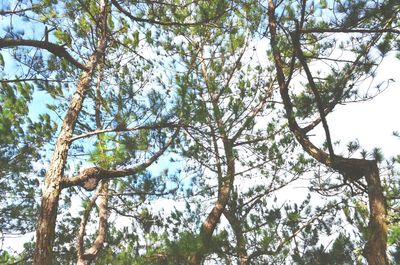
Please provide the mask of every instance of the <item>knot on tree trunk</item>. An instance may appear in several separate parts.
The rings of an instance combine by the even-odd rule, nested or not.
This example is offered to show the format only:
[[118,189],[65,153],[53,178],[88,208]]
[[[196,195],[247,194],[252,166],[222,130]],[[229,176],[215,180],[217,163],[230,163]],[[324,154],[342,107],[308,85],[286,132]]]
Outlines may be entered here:
[[332,167],[334,169],[338,171],[347,179],[350,181],[356,181],[369,174],[369,173],[374,166],[376,166],[376,161],[372,160],[361,159],[349,158],[335,157]]
[[84,170],[81,174],[82,178],[82,181],[78,184],[86,190],[88,191],[92,191],[95,190],[101,178],[100,177],[99,172],[100,174],[100,169],[96,167],[91,167],[93,168],[88,168]]

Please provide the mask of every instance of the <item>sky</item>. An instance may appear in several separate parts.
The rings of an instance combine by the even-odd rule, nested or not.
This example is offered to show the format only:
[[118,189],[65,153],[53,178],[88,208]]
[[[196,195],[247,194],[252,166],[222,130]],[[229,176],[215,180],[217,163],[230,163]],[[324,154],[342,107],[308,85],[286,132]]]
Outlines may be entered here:
[[[384,59],[378,71],[376,81],[394,79],[394,80],[387,89],[371,101],[344,105],[337,107],[334,112],[327,117],[331,131],[332,141],[341,140],[343,146],[350,141],[357,139],[362,147],[368,151],[376,147],[381,148],[386,158],[400,154],[400,139],[393,136],[393,131],[400,131],[400,106],[399,102],[400,98],[400,61],[392,54]],[[5,241],[3,245],[18,252],[22,250],[22,243],[30,239],[34,232],[20,238],[10,238]],[[316,136],[312,140],[320,141],[324,135],[320,127],[315,130]]]
[[385,91],[372,100],[367,102],[353,103],[340,106],[331,114],[327,117],[331,131],[331,135],[334,141],[339,139],[345,144],[352,140],[358,139],[362,147],[368,151],[376,147],[381,148],[385,156],[389,157],[400,154],[400,139],[393,136],[393,131],[400,131],[400,120],[399,116],[400,112],[400,60],[395,58],[393,54],[384,59],[377,73],[376,81],[383,81],[392,78],[394,80]]

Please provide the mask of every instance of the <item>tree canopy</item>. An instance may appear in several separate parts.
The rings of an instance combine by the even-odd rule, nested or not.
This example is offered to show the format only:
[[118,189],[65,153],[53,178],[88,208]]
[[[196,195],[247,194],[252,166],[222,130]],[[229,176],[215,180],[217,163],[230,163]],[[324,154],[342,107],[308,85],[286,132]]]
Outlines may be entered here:
[[[54,1],[50,0],[18,0],[0,4],[0,236],[5,245],[0,247],[1,264],[248,264],[396,264],[400,262],[399,177],[400,155],[385,157],[381,139],[371,139],[376,148],[369,150],[356,137],[347,143],[335,138],[335,132],[341,125],[330,117],[344,105],[355,105],[374,100],[397,84],[394,77],[383,80],[379,78],[384,58],[400,58],[400,4],[395,0],[281,0],[169,0],[165,1],[105,0]],[[14,235],[24,235],[35,234],[18,253],[5,247]]]

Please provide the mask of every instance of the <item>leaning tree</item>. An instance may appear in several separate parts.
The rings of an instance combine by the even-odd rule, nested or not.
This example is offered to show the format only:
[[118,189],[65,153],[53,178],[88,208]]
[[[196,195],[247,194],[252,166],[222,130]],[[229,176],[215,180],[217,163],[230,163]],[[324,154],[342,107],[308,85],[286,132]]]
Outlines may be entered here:
[[[387,205],[383,192],[383,186],[376,159],[369,160],[365,157],[357,158],[343,157],[335,148],[327,117],[339,104],[368,98],[379,92],[379,87],[362,95],[363,80],[373,77],[381,57],[385,56],[398,37],[398,11],[399,5],[393,1],[378,3],[374,1],[337,1],[330,3],[323,1],[316,3],[308,1],[288,1],[278,2],[271,0],[266,3],[268,12],[268,34],[279,87],[290,129],[305,151],[316,160],[328,167],[342,174],[344,181],[368,194],[369,211],[368,237],[363,253],[369,264],[388,264],[387,251]],[[308,134],[318,125],[322,125],[325,137],[325,147],[319,147],[310,138]],[[334,51],[342,50],[344,56],[340,57]],[[300,73],[303,78],[295,78]],[[306,122],[304,126],[299,124]]]

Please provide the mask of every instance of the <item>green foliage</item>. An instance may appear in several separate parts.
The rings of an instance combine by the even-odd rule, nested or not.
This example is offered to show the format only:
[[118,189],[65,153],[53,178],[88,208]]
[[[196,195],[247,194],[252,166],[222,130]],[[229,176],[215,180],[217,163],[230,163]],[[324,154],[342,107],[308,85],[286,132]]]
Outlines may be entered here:
[[353,250],[354,247],[349,237],[340,233],[333,243],[331,249],[328,250],[322,245],[318,247],[315,247],[310,250],[308,250],[301,256],[297,253],[293,258],[296,264],[309,264],[322,265],[326,264],[339,265],[348,265],[355,264],[355,260]]
[[2,83],[0,87],[0,178],[0,189],[3,191],[0,196],[1,213],[0,222],[1,223],[0,230],[3,234],[12,232],[23,233],[30,231],[34,228],[35,223],[34,216],[36,215],[37,205],[35,199],[38,193],[39,180],[39,176],[32,177],[28,174],[33,173],[39,174],[38,170],[33,168],[33,164],[41,159],[41,150],[50,140],[57,127],[48,114],[40,114],[35,122],[29,114],[29,109],[33,96],[34,91],[33,86],[22,82],[17,82],[13,84]]
[[[269,46],[267,1],[250,0],[172,1],[116,1],[131,17],[125,15],[114,5],[110,6],[107,22],[107,51],[101,58],[103,64],[94,70],[90,89],[87,93],[74,130],[63,177],[78,174],[80,168],[94,165],[106,169],[129,168],[142,163],[160,150],[175,128],[164,124],[184,124],[179,136],[166,154],[157,161],[157,165],[132,175],[110,181],[109,227],[106,241],[94,264],[185,264],[190,256],[200,250],[218,263],[239,260],[241,243],[254,264],[354,264],[368,235],[367,225],[369,212],[358,188],[347,189],[331,171],[316,166],[316,162],[298,149],[292,134],[288,132],[284,110],[275,94],[278,85],[274,70],[274,59]],[[368,33],[330,34],[314,32],[302,33],[299,39],[306,61],[310,65],[322,106],[328,113],[341,104],[373,98],[380,88],[363,91],[363,80],[373,77],[379,60],[399,47],[399,35],[387,31],[398,28],[398,3],[394,0],[376,2],[363,0],[341,1],[303,1],[287,0],[280,3],[276,10],[279,14],[277,45],[282,52],[284,73],[287,77],[296,118],[303,124],[320,118],[314,94],[295,55],[291,33],[295,33],[299,25],[304,29],[386,29],[372,35]],[[0,90],[0,230],[2,234],[28,232],[34,230],[40,187],[53,147],[57,129],[61,124],[82,74],[67,58],[36,47],[19,47],[10,49],[10,54],[0,53],[1,84]],[[13,26],[4,26],[0,37],[45,40],[63,46],[72,57],[85,65],[97,46],[101,30],[99,20],[99,1],[50,1],[38,1],[40,8],[8,15]],[[76,262],[75,242],[82,208],[72,215],[69,208],[78,199],[86,209],[91,193],[72,187],[63,193],[60,203],[55,246],[56,264],[71,264]],[[202,224],[227,179],[232,182],[223,216],[206,249],[199,233]],[[299,179],[312,186],[311,191],[326,195],[333,190],[338,192],[333,196],[345,200],[344,206],[328,202],[324,207],[315,205],[310,195],[303,200],[296,198],[289,202],[277,197]],[[350,236],[340,234],[329,247],[319,242],[336,229],[339,208],[343,211],[347,222],[355,227],[357,232]],[[343,148],[349,156],[361,154],[364,159],[375,159],[382,168],[385,161],[381,149],[375,148],[369,153],[361,148],[361,143],[353,141]],[[392,211],[388,243],[394,245],[393,257],[398,260],[400,229]],[[398,196],[397,172],[385,182],[387,198]],[[20,260],[7,252],[1,251],[0,263]],[[90,246],[97,233],[85,236],[85,247]],[[19,1],[17,8],[29,8],[30,1]],[[33,246],[28,244],[23,254],[31,255]],[[96,227],[95,218],[90,218],[88,228]],[[398,209],[397,201],[388,202],[391,208]],[[234,169],[228,168],[228,160],[234,160]],[[106,130],[94,136],[89,134],[96,130]],[[49,30],[47,37],[42,34],[45,27]],[[39,107],[38,101],[45,103],[47,108]],[[399,162],[400,158],[395,156],[393,163]]]

